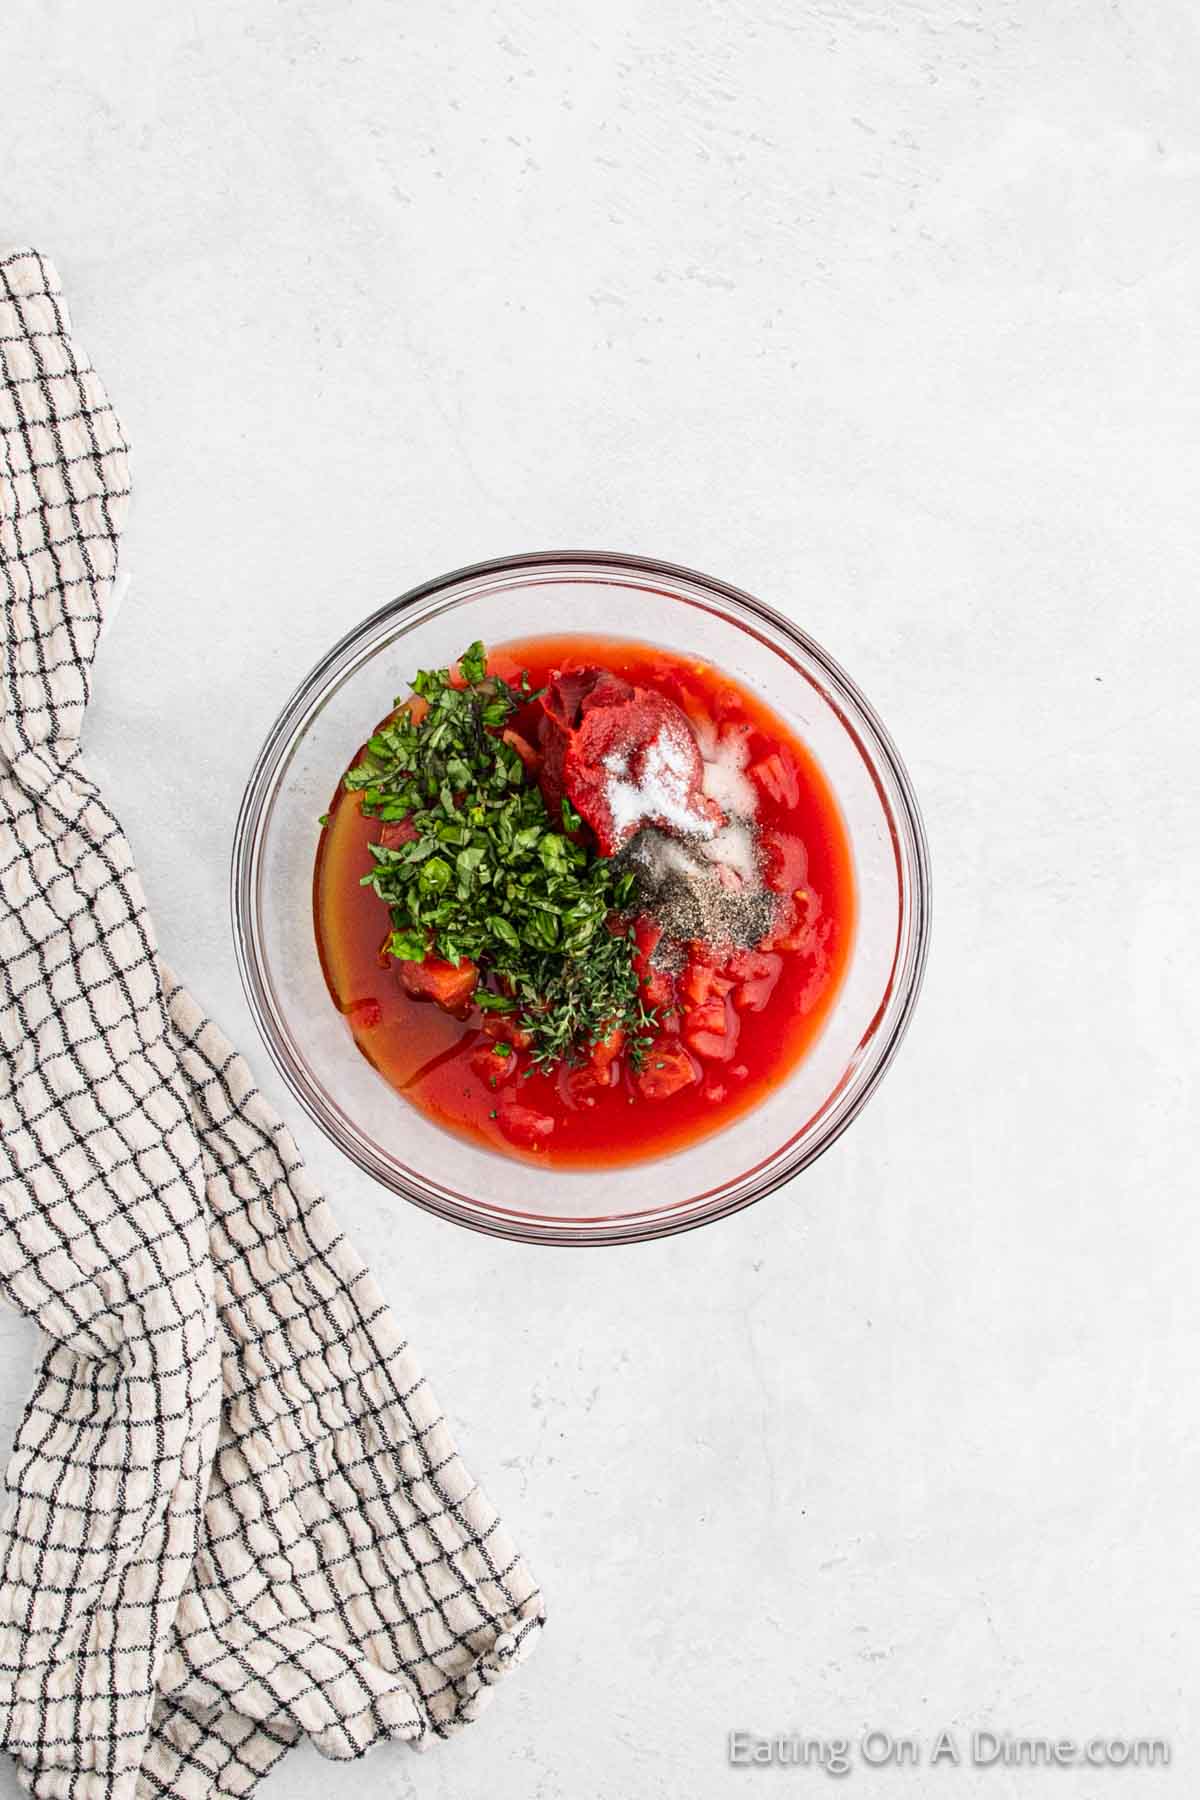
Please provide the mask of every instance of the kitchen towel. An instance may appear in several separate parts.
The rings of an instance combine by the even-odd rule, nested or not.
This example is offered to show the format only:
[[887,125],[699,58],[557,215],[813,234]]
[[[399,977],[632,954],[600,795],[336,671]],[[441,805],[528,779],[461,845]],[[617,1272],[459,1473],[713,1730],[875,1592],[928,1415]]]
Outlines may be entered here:
[[126,444],[101,384],[73,336],[56,271],[35,250],[0,254],[0,832],[0,1292],[42,1327],[46,1349],[8,1468],[9,1499],[0,1534],[0,1730],[26,1787],[41,1800],[195,1800],[245,1795],[302,1735],[332,1758],[353,1758],[384,1737],[424,1746],[473,1720],[495,1684],[538,1640],[541,1595],[490,1504],[466,1471],[421,1370],[371,1278],[306,1175],[292,1139],[233,1050],[163,966],[128,843],[82,763],[79,742],[97,639],[110,603],[129,491]]

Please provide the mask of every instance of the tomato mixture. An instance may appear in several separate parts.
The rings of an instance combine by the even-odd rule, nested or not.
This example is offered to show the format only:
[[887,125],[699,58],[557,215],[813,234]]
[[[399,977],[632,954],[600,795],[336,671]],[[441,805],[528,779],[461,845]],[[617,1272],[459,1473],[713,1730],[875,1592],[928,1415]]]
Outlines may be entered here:
[[[326,980],[359,1048],[389,1084],[438,1124],[502,1153],[568,1169],[629,1164],[670,1153],[705,1138],[764,1099],[791,1071],[821,1030],[844,974],[853,935],[855,903],[849,848],[840,815],[823,773],[803,745],[761,701],[718,669],[651,645],[565,635],[513,642],[490,651],[487,673],[547,691],[522,705],[506,732],[552,810],[566,791],[583,822],[578,830],[606,856],[620,850],[651,875],[649,894],[607,928],[631,936],[642,1001],[655,1020],[651,1040],[632,1047],[618,1031],[592,1045],[582,1061],[535,1067],[526,1033],[506,1015],[478,1009],[472,964],[397,962],[380,951],[389,925],[388,907],[362,879],[372,867],[371,844],[402,844],[412,833],[407,819],[385,824],[362,813],[360,794],[340,786],[321,835],[314,880],[315,931]],[[752,837],[731,828],[722,880],[735,889],[751,876],[765,910],[737,936],[673,937],[670,906],[656,918],[653,893],[670,897],[675,812],[705,833],[738,806],[752,815]],[[638,835],[632,795],[645,811],[645,794],[659,795],[658,831]],[[656,869],[635,859],[651,837],[668,853]],[[709,782],[714,800],[701,787],[706,764],[725,767],[725,786]],[[682,713],[692,731],[675,729]]]

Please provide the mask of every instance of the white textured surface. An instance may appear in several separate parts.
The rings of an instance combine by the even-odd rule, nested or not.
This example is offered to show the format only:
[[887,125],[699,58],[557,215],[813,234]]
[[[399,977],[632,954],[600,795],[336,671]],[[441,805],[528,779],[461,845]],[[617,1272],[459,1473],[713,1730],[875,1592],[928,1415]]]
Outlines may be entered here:
[[[719,4],[211,3],[201,8],[15,0],[5,12],[2,235],[50,250],[135,448],[134,586],[103,648],[91,751],[139,853],[165,947],[295,1121],[247,1021],[226,926],[226,857],[239,790],[275,705],[338,633],[412,581],[490,553],[567,544],[638,549],[713,570],[790,610],[854,672],[894,729],[924,802],[936,868],[935,944],[926,994],[904,1055],[855,1130],[792,1189],[726,1225],[645,1249],[561,1255],[492,1244],[398,1207],[298,1123],[310,1159],[424,1353],[465,1445],[547,1586],[552,1621],[539,1655],[468,1739],[418,1761],[399,1748],[354,1771],[298,1753],[264,1793],[509,1800],[697,1800],[826,1780],[726,1770],[726,1728],[915,1732],[973,1724],[1062,1735],[1162,1732],[1175,1742],[1167,1773],[854,1772],[853,1792],[1091,1796],[1196,1793],[1195,1690],[1200,1676],[1196,1267],[1198,717],[1200,50],[1189,0],[1083,6],[1032,0],[726,0]],[[10,1428],[30,1386],[31,1334],[0,1314],[0,1409]]]

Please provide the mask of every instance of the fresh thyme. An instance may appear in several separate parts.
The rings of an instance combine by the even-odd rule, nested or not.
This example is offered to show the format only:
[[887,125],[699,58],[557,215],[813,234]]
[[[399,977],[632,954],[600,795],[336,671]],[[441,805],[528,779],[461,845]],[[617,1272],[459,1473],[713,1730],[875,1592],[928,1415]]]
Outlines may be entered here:
[[409,820],[415,836],[393,847],[372,843],[373,868],[363,879],[387,904],[392,925],[386,948],[394,958],[420,962],[431,956],[457,965],[469,957],[482,972],[473,1000],[483,1009],[509,1015],[531,1038],[531,1058],[542,1067],[579,1056],[619,1027],[636,1066],[654,1034],[655,1017],[641,1003],[632,938],[608,927],[633,901],[636,877],[576,840],[581,821],[565,800],[560,821],[552,821],[517,749],[500,734],[519,708],[536,697],[524,674],[516,687],[487,674],[485,646],[477,641],[459,659],[457,679],[447,668],[419,672],[411,685],[422,706],[396,701],[396,711],[368,742],[363,758],[345,777],[346,788],[360,793],[363,813],[384,823]]

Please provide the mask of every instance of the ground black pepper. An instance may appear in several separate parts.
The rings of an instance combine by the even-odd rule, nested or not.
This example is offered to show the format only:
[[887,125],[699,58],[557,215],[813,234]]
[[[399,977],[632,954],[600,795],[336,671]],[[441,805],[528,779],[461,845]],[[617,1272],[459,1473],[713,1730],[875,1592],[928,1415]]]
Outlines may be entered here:
[[[622,853],[622,860],[637,878],[638,911],[645,912],[662,927],[663,937],[653,959],[656,966],[669,968],[680,960],[679,945],[695,940],[752,948],[768,935],[776,918],[777,896],[759,883],[732,885],[705,853],[704,839],[670,838],[652,828],[641,832]],[[756,867],[758,858],[758,831],[752,822],[741,821],[753,844]]]

